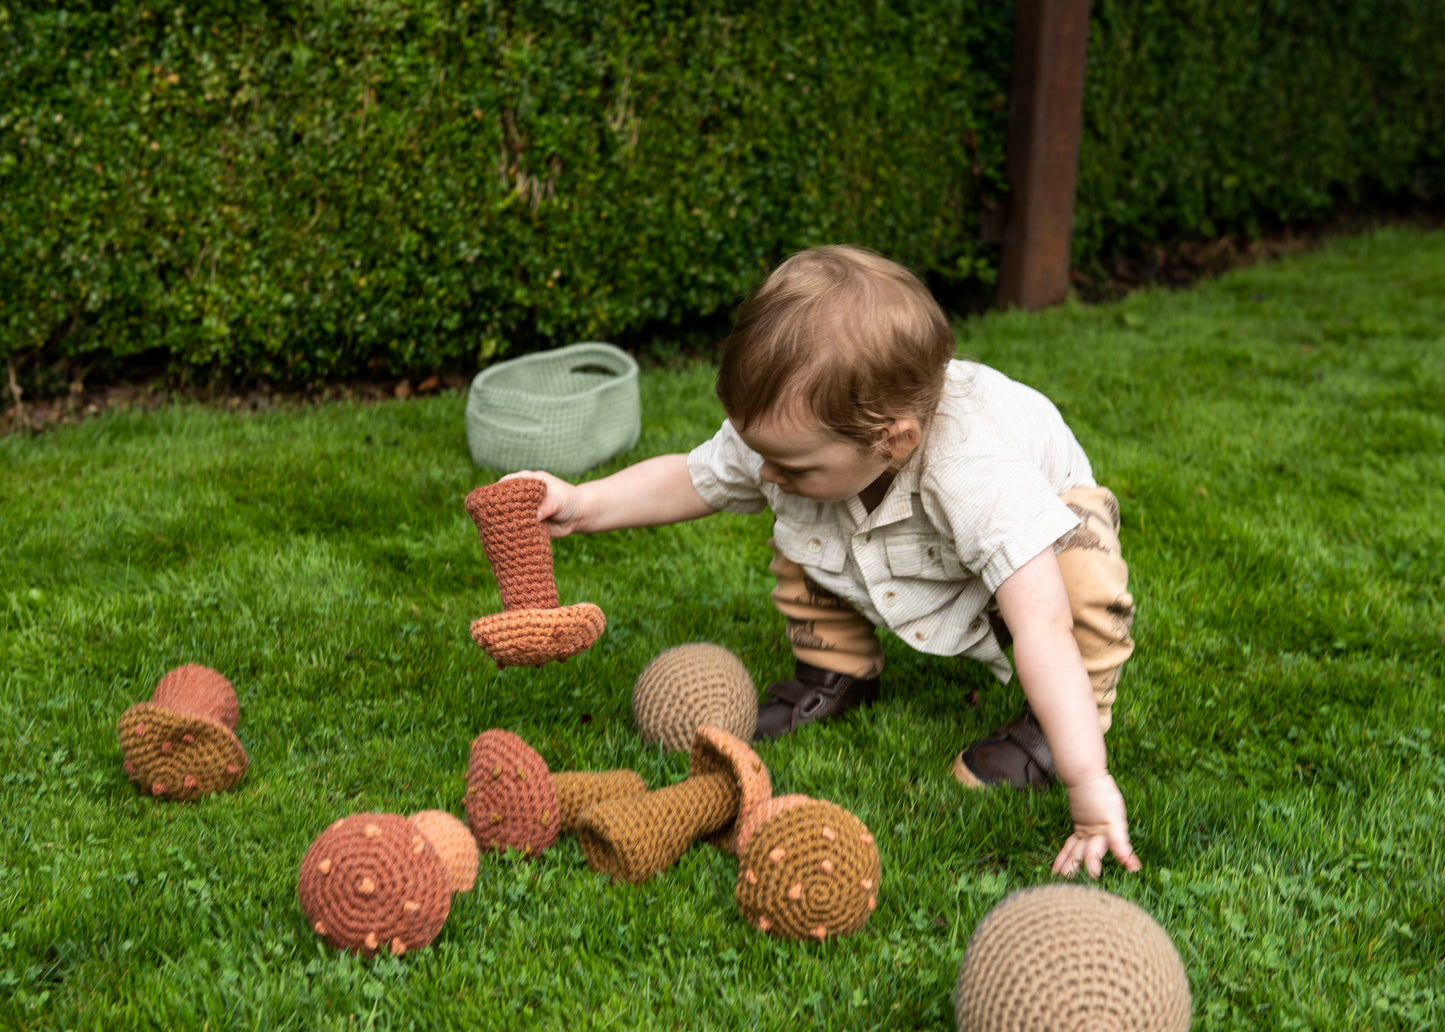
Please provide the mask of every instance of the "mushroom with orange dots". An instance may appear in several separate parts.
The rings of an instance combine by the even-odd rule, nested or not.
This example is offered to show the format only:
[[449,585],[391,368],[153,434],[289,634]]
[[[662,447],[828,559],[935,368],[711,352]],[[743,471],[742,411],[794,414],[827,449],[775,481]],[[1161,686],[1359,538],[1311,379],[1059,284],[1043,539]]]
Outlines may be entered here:
[[123,769],[143,793],[159,798],[192,801],[212,793],[233,788],[243,778],[250,761],[235,732],[239,719],[239,703],[230,680],[212,668],[197,664],[187,664],[172,669],[159,680],[150,701],[137,703],[125,711],[116,727],[123,754]]

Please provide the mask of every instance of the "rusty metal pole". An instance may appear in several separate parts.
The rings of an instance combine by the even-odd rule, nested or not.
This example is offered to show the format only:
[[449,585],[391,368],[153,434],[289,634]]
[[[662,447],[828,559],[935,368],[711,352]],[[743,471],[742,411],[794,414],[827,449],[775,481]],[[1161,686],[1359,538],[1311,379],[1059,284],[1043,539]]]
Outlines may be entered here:
[[1018,0],[1007,143],[1006,171],[1009,187],[996,302],[1002,307],[1042,308],[1064,301],[1068,291],[1090,4],[1089,0]]

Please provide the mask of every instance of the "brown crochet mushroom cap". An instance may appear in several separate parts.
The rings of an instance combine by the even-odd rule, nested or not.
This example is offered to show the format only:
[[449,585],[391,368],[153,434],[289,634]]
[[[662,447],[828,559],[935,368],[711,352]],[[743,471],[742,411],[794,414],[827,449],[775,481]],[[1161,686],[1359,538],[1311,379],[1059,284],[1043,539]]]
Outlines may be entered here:
[[709,642],[695,642],[672,647],[657,655],[644,669],[633,687],[632,702],[634,721],[644,742],[657,743],[674,752],[690,750],[698,727],[718,727],[748,742],[756,729],[758,706],[755,686],[743,662],[726,648]]
[[408,818],[408,822],[425,836],[436,851],[447,870],[452,893],[471,891],[475,883],[479,864],[479,850],[475,839],[466,824],[449,812],[434,809],[417,812]]
[[473,639],[501,667],[512,665],[540,666],[552,660],[560,661],[591,646],[605,628],[605,617],[597,606],[587,602],[561,607],[553,574],[553,561],[550,536],[537,517],[537,508],[547,492],[544,482],[531,478],[513,478],[474,489],[465,499],[465,508],[475,524],[499,588],[504,613],[481,617],[470,625]]
[[224,676],[204,666],[188,665],[173,669],[160,680],[150,702],[138,703],[127,710],[118,721],[117,732],[123,755],[123,767],[129,778],[145,793],[160,798],[189,801],[236,786],[244,775],[250,760],[233,731],[240,715],[234,689]]
[[363,812],[337,821],[315,839],[301,863],[297,886],[298,899],[312,929],[332,947],[369,956],[384,948],[398,955],[430,944],[442,928],[450,910],[451,884],[445,865],[423,833],[399,815]]
[[854,933],[863,926],[874,909],[882,868],[873,836],[858,818],[840,806],[823,800],[812,800],[781,810],[752,834],[741,856],[736,896],[745,919],[759,929],[783,937],[821,939]]
[[955,994],[955,1013],[958,1032],[1042,1032],[1054,1029],[1107,1029],[1119,1032],[1185,1032],[1191,1023],[1191,997],[1187,975],[1170,937],[1149,914],[1137,905],[1094,887],[1069,884],[1051,884],[1015,892],[992,909],[978,924],[965,952]]
[[539,855],[554,842],[560,827],[557,793],[545,762],[524,740],[509,731],[493,728],[477,736],[471,748],[464,803],[468,823],[481,849],[499,852],[513,848],[527,855]]

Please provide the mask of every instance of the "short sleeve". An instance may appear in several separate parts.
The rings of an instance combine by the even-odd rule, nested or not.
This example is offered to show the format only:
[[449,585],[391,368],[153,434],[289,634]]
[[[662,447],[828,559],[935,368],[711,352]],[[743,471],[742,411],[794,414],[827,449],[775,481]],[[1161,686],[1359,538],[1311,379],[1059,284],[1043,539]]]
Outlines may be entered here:
[[762,458],[745,445],[730,422],[724,422],[712,439],[698,446],[689,453],[687,463],[694,488],[705,503],[714,509],[743,514],[753,514],[763,511],[768,504],[762,488],[761,470]]
[[966,461],[952,464],[942,475],[955,483],[975,483],[979,489],[946,493],[923,490],[925,503],[937,525],[949,528],[960,563],[980,577],[991,594],[1014,572],[1078,526],[1078,518],[1060,499],[1045,476],[1028,462],[992,459],[985,464]]

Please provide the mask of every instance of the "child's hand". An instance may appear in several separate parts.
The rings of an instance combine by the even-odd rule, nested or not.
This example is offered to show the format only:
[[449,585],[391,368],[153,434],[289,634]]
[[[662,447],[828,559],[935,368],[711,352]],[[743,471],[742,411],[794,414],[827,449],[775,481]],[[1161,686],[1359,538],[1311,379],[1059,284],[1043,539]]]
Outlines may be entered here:
[[516,478],[529,478],[542,481],[546,486],[546,493],[539,505],[538,516],[552,538],[564,537],[578,530],[582,514],[581,493],[577,487],[547,472],[533,471],[519,471],[500,478],[504,480]]
[[1106,853],[1112,853],[1127,871],[1137,871],[1143,865],[1130,844],[1124,801],[1112,777],[1107,774],[1067,788],[1074,830],[1053,864],[1052,873],[1072,877],[1083,867],[1091,878],[1098,878],[1102,871],[1102,862]]

